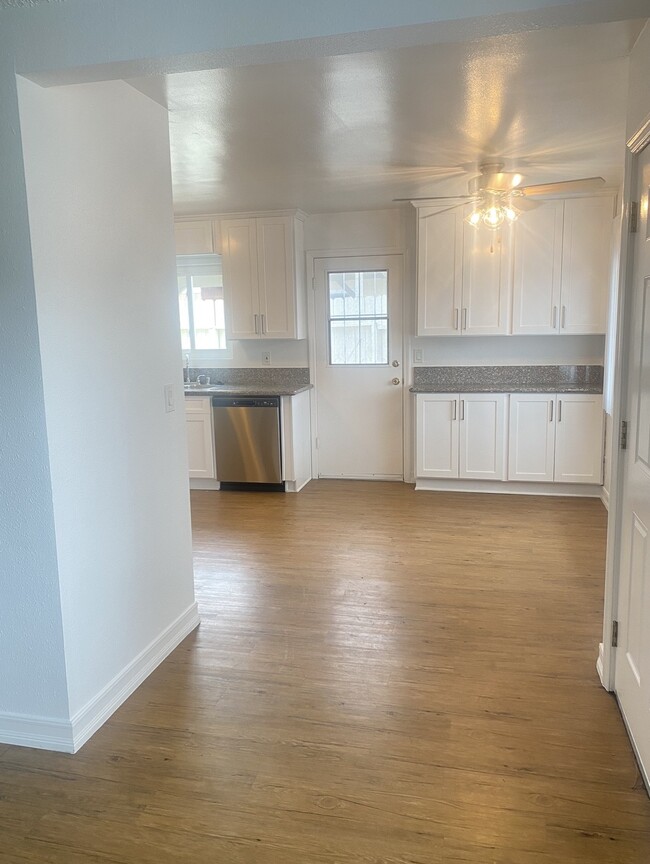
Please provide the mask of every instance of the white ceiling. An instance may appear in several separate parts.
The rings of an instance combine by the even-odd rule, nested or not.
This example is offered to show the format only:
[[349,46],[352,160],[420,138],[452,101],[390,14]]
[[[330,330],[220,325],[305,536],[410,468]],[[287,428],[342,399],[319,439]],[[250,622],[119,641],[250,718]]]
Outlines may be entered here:
[[174,197],[176,213],[185,214],[299,207],[309,212],[383,208],[397,197],[464,193],[470,171],[485,157],[503,157],[507,169],[520,169],[528,183],[598,175],[617,185],[623,174],[627,57],[643,22],[630,21],[533,31],[463,43],[429,45],[263,65],[174,74],[159,78],[133,79],[130,83],[169,106]]

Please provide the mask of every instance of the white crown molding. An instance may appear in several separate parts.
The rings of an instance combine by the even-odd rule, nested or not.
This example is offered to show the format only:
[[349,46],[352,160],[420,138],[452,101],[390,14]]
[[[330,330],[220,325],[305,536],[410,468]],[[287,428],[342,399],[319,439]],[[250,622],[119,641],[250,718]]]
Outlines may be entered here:
[[628,149],[634,154],[639,154],[650,142],[650,115],[648,115],[644,122],[636,132],[628,139],[627,144]]

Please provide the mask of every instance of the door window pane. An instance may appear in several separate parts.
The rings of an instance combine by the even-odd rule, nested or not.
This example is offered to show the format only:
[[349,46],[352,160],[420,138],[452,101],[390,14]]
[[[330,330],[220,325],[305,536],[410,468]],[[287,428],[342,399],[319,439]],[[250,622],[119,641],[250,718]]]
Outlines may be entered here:
[[388,271],[333,272],[328,274],[328,316],[330,359],[331,365],[384,365],[388,363]]

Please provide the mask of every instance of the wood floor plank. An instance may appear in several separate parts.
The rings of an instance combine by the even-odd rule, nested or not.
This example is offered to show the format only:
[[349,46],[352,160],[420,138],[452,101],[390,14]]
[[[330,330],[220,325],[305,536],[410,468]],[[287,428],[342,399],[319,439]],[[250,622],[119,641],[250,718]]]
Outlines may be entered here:
[[594,668],[602,616],[606,514],[598,500],[412,492],[405,484],[318,481],[297,495],[199,492],[192,495],[196,582],[202,623],[76,756],[0,746],[0,862],[168,864],[179,862],[250,864],[647,864],[650,859],[650,807],[614,698],[601,689]]

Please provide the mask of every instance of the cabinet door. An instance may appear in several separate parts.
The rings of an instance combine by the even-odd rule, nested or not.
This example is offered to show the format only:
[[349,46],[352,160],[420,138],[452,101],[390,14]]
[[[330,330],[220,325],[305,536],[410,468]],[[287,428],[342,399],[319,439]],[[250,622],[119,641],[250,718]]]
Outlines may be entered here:
[[422,207],[418,212],[418,298],[417,335],[460,335],[460,317],[462,270],[462,248],[463,226],[462,215],[457,212],[436,213]]
[[592,333],[604,333],[606,329],[606,310],[611,278],[611,260],[613,199],[607,196],[594,198],[579,198],[565,201],[564,215],[560,331],[567,334]]
[[210,399],[186,398],[186,421],[189,469],[189,478],[204,478],[215,479],[215,461],[210,404]]
[[416,473],[417,477],[454,478],[459,477],[458,464],[458,394],[418,394],[417,399],[416,448]]
[[603,467],[603,423],[602,396],[589,394],[557,394],[557,411],[554,479],[556,482],[601,484]]
[[552,482],[554,471],[556,394],[511,394],[509,415],[508,460],[508,480]]
[[210,254],[215,251],[213,241],[213,224],[211,219],[202,220],[175,222],[174,227],[176,250],[176,255]]
[[459,416],[460,420],[459,434],[460,446],[459,477],[471,479],[505,480],[505,413],[507,398],[505,394],[472,393],[473,394],[460,394]]
[[564,203],[560,200],[541,203],[538,209],[524,213],[514,225],[514,268],[513,317],[512,332],[516,334],[550,334],[558,332],[560,321],[560,302],[562,255],[562,238]]
[[511,228],[507,225],[496,231],[481,226],[477,227],[464,223],[462,283],[462,307],[461,324],[464,335],[490,335],[507,333],[510,294]]
[[227,333],[229,338],[234,340],[259,338],[261,328],[259,310],[257,237],[256,219],[237,219],[221,221],[222,259]]
[[273,338],[288,339],[296,337],[295,281],[293,247],[293,217],[266,217],[257,219],[257,251],[259,290],[260,336],[269,340]]

